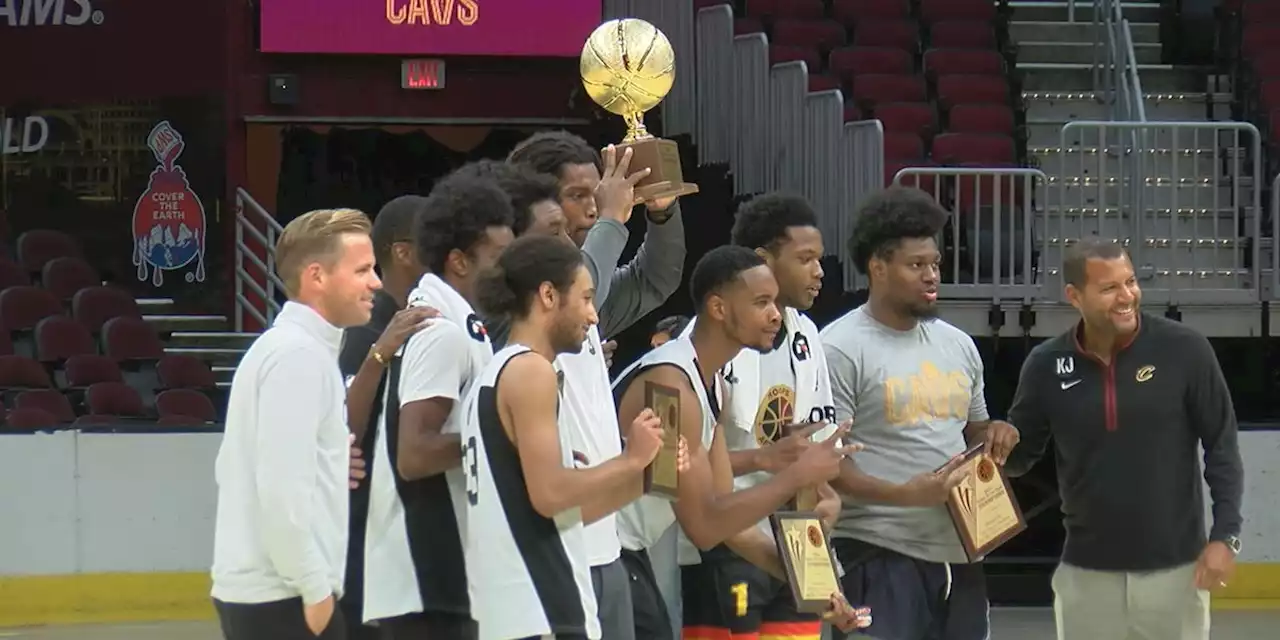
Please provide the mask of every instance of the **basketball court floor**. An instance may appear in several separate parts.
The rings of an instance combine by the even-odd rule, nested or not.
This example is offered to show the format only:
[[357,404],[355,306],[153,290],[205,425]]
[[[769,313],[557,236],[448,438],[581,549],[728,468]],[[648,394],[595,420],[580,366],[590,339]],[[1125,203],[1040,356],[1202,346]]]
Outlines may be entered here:
[[[209,622],[160,623],[49,627],[0,630],[0,640],[221,640],[216,623]],[[1052,610],[1039,608],[1001,608],[992,611],[993,631],[990,640],[1053,640],[1054,634]],[[1214,611],[1212,640],[1258,640],[1275,637],[1276,629],[1280,627],[1280,611]]]

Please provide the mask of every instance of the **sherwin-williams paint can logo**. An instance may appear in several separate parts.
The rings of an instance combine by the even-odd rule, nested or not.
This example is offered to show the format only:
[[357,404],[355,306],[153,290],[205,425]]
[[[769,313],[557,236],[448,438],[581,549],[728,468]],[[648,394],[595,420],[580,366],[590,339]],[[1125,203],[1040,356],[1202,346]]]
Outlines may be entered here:
[[19,27],[72,26],[101,25],[105,19],[103,11],[94,7],[92,0],[0,0],[0,26]]
[[146,281],[149,275],[154,286],[163,285],[163,271],[183,269],[194,263],[196,268],[185,275],[186,282],[203,282],[205,278],[205,214],[201,201],[190,185],[184,170],[175,163],[185,147],[184,139],[166,120],[156,125],[147,137],[147,143],[159,164],[150,175],[148,187],[136,203],[132,219],[133,257],[139,281]]

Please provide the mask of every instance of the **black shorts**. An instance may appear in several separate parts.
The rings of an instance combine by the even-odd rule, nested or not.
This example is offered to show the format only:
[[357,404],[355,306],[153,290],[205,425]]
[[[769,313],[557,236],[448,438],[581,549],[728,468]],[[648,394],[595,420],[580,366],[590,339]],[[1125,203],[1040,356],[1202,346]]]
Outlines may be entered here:
[[335,606],[333,615],[329,623],[320,635],[313,634],[307,625],[301,597],[286,600],[252,604],[230,603],[214,600],[215,608],[218,615],[223,636],[227,640],[346,640],[346,625],[341,606]]
[[682,566],[683,636],[684,640],[719,640],[742,635],[776,638],[819,639],[823,623],[819,615],[796,612],[791,587],[721,545],[702,554],[701,564]]
[[924,561],[859,541],[835,538],[832,543],[845,572],[841,582],[846,599],[857,606],[870,606],[873,624],[864,632],[879,640],[986,640],[990,632],[985,577],[981,564],[947,564]]
[[629,575],[635,627],[635,639],[640,640],[673,640],[674,631],[671,618],[660,590],[647,552],[624,549],[620,552],[622,561]]
[[478,636],[476,622],[468,615],[440,612],[421,612],[379,621],[379,626],[383,631],[383,640],[413,640],[443,638],[454,640],[472,640]]

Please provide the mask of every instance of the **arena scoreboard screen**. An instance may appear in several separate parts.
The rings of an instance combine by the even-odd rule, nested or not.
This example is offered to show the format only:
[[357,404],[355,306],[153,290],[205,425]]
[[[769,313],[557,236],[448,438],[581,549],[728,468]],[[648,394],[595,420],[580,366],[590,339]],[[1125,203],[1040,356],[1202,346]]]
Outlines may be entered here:
[[571,57],[579,57],[585,39],[601,21],[601,0],[556,0],[552,1],[508,0],[260,0],[260,50],[270,53],[298,53]]

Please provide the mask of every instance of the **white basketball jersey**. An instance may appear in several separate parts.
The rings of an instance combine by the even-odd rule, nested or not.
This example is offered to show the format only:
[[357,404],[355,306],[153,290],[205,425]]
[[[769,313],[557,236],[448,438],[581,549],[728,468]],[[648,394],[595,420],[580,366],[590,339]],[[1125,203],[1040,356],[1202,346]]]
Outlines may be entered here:
[[[620,402],[628,387],[640,373],[656,366],[667,365],[678,367],[688,378],[700,405],[702,416],[702,446],[709,450],[714,436],[717,417],[719,413],[719,389],[709,394],[704,386],[697,362],[697,355],[690,338],[681,337],[672,340],[646,354],[622,373],[615,382],[613,389],[615,399]],[[622,546],[632,550],[644,550],[653,545],[676,520],[670,499],[645,495],[618,512],[619,536]]]
[[[560,420],[562,426],[567,427],[574,450],[582,452],[593,467],[621,455],[621,440],[616,408],[611,396],[609,376],[598,329],[592,325],[580,353],[562,354],[556,359],[557,368],[563,373],[564,381]],[[621,556],[615,514],[609,514],[585,527],[588,554],[591,566],[603,566],[615,561]]]
[[[539,514],[531,503],[518,451],[502,427],[497,400],[497,388],[504,368],[511,359],[531,350],[527,347],[513,343],[497,353],[483,371],[464,403],[463,466],[467,479],[467,546],[465,555],[472,615],[478,624],[479,640],[509,640],[549,634],[579,634],[595,640],[601,637],[580,508],[572,508],[550,519]],[[572,450],[566,428],[559,429],[563,466],[573,467]]]

